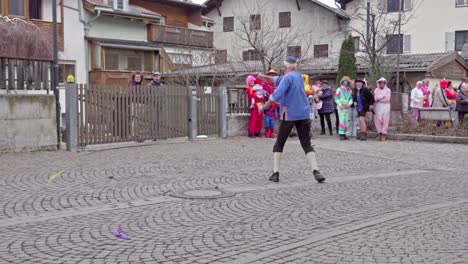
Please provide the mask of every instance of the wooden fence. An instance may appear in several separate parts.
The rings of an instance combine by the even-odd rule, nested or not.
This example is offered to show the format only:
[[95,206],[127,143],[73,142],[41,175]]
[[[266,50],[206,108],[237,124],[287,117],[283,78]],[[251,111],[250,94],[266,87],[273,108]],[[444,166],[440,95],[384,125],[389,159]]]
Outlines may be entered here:
[[0,58],[0,90],[7,90],[7,92],[15,90],[44,90],[49,91],[51,90],[52,68],[52,62],[50,61],[28,60],[24,59]]
[[142,87],[131,89],[126,87],[110,86],[96,86],[80,85],[78,90],[79,110],[79,145],[84,146],[94,144],[98,144],[133,141],[155,140],[187,136],[188,109],[187,104],[187,88],[182,86],[166,86],[154,89]]

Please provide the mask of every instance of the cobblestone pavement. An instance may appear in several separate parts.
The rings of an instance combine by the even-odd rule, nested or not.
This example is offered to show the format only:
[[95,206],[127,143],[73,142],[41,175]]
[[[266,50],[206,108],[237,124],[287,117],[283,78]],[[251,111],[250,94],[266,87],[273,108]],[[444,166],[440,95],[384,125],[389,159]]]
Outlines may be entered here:
[[[341,142],[333,137],[321,137],[314,140],[321,169],[327,180],[327,184],[316,184],[298,142],[294,138],[287,144],[282,164],[281,183],[275,184],[267,181],[272,166],[271,155],[273,140],[238,138],[174,144],[164,143],[154,145],[75,154],[62,151],[8,154],[0,155],[0,263],[299,263],[468,263],[468,146],[460,145],[389,141],[385,142]],[[224,192],[226,198],[210,199],[182,199],[181,192],[208,188],[213,193]],[[121,240],[113,235],[119,226],[131,240]],[[49,177],[62,171],[58,177],[48,185]]]

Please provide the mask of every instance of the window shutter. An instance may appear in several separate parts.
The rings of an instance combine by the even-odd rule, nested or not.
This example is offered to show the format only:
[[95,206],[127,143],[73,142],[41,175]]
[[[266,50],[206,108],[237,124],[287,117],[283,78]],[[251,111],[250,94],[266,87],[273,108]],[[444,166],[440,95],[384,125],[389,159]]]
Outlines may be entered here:
[[446,32],[445,35],[445,50],[448,51],[454,51],[455,49],[455,32]]
[[413,0],[404,0],[404,10],[407,11],[412,10],[413,8]]
[[404,35],[403,38],[403,53],[411,53],[411,35]]

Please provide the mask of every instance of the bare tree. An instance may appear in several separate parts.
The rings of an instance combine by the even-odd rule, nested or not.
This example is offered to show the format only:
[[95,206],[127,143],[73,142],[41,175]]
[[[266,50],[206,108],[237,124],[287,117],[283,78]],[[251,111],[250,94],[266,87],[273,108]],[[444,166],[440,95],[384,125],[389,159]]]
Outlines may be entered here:
[[51,32],[42,30],[32,23],[16,18],[11,19],[7,17],[0,17],[0,34],[3,38],[0,38],[0,56],[5,57],[46,60],[52,60],[52,51]]
[[413,18],[416,8],[402,12],[401,21],[399,20],[398,13],[388,13],[386,5],[380,0],[378,5],[371,6],[369,19],[368,20],[366,6],[362,5],[357,5],[356,7],[349,9],[348,13],[352,14],[352,18],[357,26],[350,26],[352,32],[360,37],[360,43],[364,48],[360,51],[364,52],[364,56],[357,56],[368,65],[368,73],[371,83],[382,76],[390,77],[388,75],[393,72],[396,66],[395,56],[391,56],[387,55],[387,51],[389,44],[397,38],[399,23],[404,26]]
[[[293,55],[298,56],[301,62],[306,62],[312,58],[311,52],[315,41],[331,36],[344,36],[338,28],[327,33],[327,35],[313,38],[313,28],[302,25],[288,25],[288,17],[286,16],[283,21],[277,21],[278,12],[270,1],[256,1],[245,1],[240,5],[244,7],[242,11],[234,15],[238,20],[234,32],[237,39],[233,45],[236,50],[244,50],[245,54],[240,54],[243,58],[234,58],[235,61],[255,60],[260,62],[263,71],[267,71],[273,68],[279,69],[286,55]],[[285,26],[279,27],[283,22]],[[288,46],[291,50],[288,53]]]

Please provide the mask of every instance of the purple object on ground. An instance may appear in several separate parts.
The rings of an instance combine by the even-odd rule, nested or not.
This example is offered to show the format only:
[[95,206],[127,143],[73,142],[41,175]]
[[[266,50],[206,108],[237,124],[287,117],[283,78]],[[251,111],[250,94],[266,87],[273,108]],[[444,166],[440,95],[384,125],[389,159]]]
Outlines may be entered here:
[[130,238],[126,235],[123,233],[122,234],[122,230],[121,228],[117,228],[119,229],[115,232],[115,236],[125,240],[129,240]]

